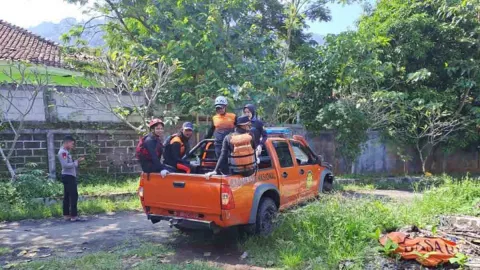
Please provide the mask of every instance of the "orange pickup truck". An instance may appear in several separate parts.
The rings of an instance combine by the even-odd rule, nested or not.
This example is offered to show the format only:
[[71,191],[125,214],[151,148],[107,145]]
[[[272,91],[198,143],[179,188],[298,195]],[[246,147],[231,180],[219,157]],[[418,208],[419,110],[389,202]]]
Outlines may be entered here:
[[268,138],[259,159],[259,168],[255,175],[247,177],[236,175],[217,175],[207,178],[205,173],[213,170],[216,163],[211,140],[204,140],[192,149],[184,158],[190,161],[193,168],[191,174],[171,173],[162,178],[160,174],[154,173],[141,175],[138,192],[143,208],[149,220],[154,223],[164,220],[181,230],[188,230],[205,228],[217,231],[222,228],[234,226],[240,226],[249,232],[264,235],[269,234],[273,228],[273,220],[277,212],[313,198],[325,191],[331,191],[333,184],[333,174],[328,164],[322,164],[321,157],[314,154],[304,138],[297,135],[293,136],[279,128],[267,129]]

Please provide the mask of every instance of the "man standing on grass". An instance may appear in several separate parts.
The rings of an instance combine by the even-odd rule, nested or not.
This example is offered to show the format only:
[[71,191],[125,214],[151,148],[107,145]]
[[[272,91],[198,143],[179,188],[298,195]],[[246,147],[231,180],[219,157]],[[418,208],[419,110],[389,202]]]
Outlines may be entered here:
[[77,181],[76,177],[77,175],[77,169],[79,165],[84,159],[85,158],[81,157],[77,160],[73,160],[70,152],[75,146],[75,140],[72,136],[68,135],[64,137],[63,144],[58,153],[58,157],[62,168],[61,182],[62,181],[64,188],[63,211],[64,219],[72,222],[79,221],[85,221],[77,217],[77,204],[78,200]]

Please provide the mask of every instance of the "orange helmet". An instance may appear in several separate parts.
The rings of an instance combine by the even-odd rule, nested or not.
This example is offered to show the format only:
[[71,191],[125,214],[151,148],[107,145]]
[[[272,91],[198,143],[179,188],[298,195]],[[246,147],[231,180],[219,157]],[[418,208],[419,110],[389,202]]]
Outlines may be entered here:
[[163,127],[164,125],[163,121],[157,118],[156,118],[154,119],[153,119],[149,122],[148,127],[151,128],[152,128],[158,124],[161,124]]

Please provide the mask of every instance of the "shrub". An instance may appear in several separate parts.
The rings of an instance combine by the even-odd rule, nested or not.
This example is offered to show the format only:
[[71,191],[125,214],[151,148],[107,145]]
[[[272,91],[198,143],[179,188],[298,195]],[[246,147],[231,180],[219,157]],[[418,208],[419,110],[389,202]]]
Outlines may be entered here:
[[20,195],[16,189],[11,182],[0,182],[0,204],[13,204],[19,201],[20,201]]
[[63,191],[62,185],[59,183],[48,179],[48,175],[42,170],[35,169],[36,166],[28,163],[26,167],[19,171],[17,178],[14,182],[13,185],[19,194],[21,194],[22,199],[28,200],[32,198],[61,196]]

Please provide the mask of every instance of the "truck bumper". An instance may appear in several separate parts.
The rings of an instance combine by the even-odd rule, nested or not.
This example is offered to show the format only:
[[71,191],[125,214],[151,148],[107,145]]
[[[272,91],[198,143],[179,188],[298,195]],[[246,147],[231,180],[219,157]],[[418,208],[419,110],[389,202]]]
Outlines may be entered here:
[[215,232],[218,232],[221,228],[212,221],[204,221],[185,218],[171,216],[167,216],[151,214],[147,214],[147,218],[153,223],[156,223],[163,220],[163,221],[167,221],[170,223],[170,227],[177,225],[190,229],[197,230],[211,230]]

